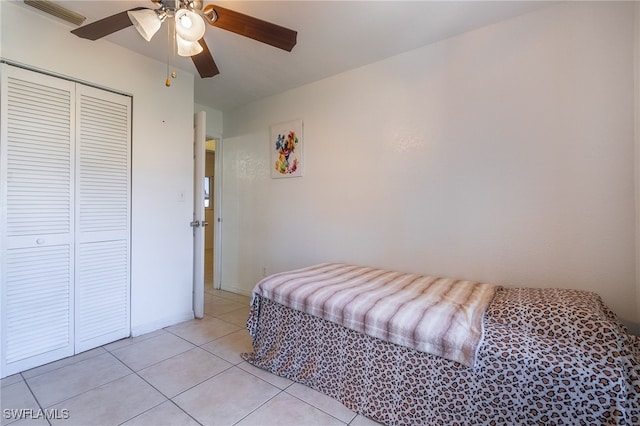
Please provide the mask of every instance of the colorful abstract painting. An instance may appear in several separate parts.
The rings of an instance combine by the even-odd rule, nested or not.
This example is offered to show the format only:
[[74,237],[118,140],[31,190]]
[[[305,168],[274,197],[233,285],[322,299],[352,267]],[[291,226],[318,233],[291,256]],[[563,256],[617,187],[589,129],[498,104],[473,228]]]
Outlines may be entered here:
[[302,129],[302,120],[296,120],[271,126],[270,132],[271,168],[271,178],[297,177],[302,176],[302,154],[303,150]]

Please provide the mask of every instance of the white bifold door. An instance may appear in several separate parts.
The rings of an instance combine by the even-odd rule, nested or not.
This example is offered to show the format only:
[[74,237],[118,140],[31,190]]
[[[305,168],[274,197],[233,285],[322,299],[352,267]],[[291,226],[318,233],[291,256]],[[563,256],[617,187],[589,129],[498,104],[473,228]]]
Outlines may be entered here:
[[128,336],[130,332],[130,204],[131,101],[129,97],[1,63],[0,114],[0,277],[2,281],[1,319],[2,325],[0,377],[3,377]]

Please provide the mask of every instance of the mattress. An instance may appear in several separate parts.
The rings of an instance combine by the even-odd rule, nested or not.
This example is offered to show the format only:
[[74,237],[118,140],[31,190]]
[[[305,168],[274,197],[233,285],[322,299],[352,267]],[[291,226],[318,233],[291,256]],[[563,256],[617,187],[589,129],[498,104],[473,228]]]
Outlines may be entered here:
[[[483,332],[483,316],[491,301],[498,286],[490,284],[419,275],[339,263],[325,263],[265,277],[255,287],[252,294],[273,300],[287,306],[384,340],[440,356],[472,366],[475,360]],[[252,304],[259,303],[260,299],[253,297]]]

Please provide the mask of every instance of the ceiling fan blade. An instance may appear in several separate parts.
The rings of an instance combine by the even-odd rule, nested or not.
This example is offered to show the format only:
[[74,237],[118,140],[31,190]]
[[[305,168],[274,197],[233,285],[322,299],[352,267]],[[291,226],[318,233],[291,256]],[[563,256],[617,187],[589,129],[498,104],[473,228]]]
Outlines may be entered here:
[[70,31],[74,34],[82,38],[92,40],[96,40],[123,29],[133,24],[127,14],[128,11],[134,11],[148,9],[143,7],[137,7],[102,19]]
[[207,45],[203,37],[199,40],[199,44],[203,47],[203,51],[198,54],[191,57],[193,62],[199,73],[201,78],[205,78],[212,77],[219,74],[219,70]]
[[205,16],[208,10],[213,10],[217,15],[217,19],[211,25],[236,33],[273,46],[290,52],[296,44],[297,40],[297,31],[283,27],[216,5],[207,5],[204,9]]

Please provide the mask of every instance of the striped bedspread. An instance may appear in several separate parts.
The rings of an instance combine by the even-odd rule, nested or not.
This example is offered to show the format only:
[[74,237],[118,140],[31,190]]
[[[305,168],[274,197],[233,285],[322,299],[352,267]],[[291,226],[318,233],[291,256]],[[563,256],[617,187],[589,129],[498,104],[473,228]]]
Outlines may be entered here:
[[[285,306],[337,323],[347,328],[400,345],[446,358],[472,367],[483,336],[483,316],[491,302],[498,286],[494,285],[396,272],[346,264],[326,263],[301,269],[279,273],[263,279],[255,286],[252,311],[259,311],[260,296]],[[254,336],[256,331],[250,320],[248,325],[250,333]]]

